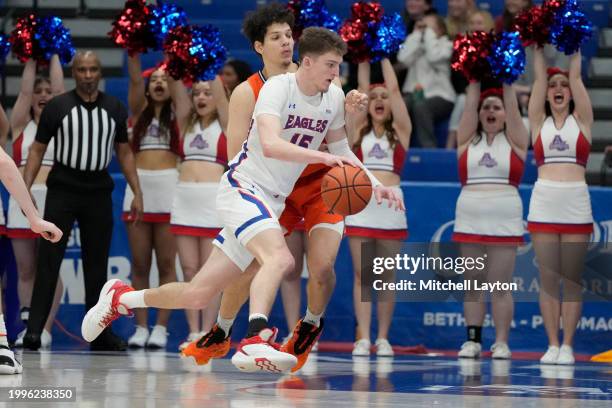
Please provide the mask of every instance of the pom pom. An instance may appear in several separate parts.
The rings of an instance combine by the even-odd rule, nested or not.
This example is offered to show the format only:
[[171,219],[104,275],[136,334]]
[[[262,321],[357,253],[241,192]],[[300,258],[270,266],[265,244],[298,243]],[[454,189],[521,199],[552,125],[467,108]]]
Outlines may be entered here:
[[220,32],[216,27],[209,25],[201,26],[178,26],[171,30],[166,37],[164,44],[164,50],[168,57],[167,66],[168,73],[174,78],[195,82],[203,80],[212,80],[223,65],[227,56],[227,52],[220,39]]
[[31,14],[25,17],[17,19],[15,27],[11,34],[9,41],[11,42],[13,55],[23,63],[25,62],[34,56],[34,35],[36,30],[37,20],[35,14]]
[[371,54],[370,61],[375,62],[379,61],[388,56],[397,52],[403,43],[406,36],[406,30],[405,25],[401,17],[397,12],[390,16],[384,16],[376,28],[375,35],[368,35],[365,39]]
[[581,44],[588,40],[592,35],[593,28],[592,24],[578,6],[574,0],[566,0],[565,4],[556,11],[554,20],[550,30],[550,40],[560,52],[570,55],[574,53],[580,49]]
[[328,10],[324,0],[289,0],[286,7],[291,10],[295,18],[295,22],[293,30],[293,36],[296,41],[300,38],[303,29],[310,27],[324,27],[336,32],[339,30],[341,22],[339,17]]
[[180,26],[187,25],[187,18],[186,14],[182,8],[174,4],[163,3],[159,2],[157,6],[151,6],[150,10],[150,14],[148,22],[148,29],[155,42],[155,50],[161,50],[163,47],[164,39],[168,32],[175,27]]
[[454,50],[451,62],[451,66],[453,70],[461,72],[469,81],[481,81],[490,76],[491,68],[488,59],[493,39],[491,34],[483,32],[475,32],[465,35],[457,35],[453,45]]
[[145,0],[127,0],[121,13],[113,23],[113,29],[108,33],[114,43],[120,47],[127,49],[129,55],[132,56],[138,53],[146,53],[148,48],[155,48],[155,39],[150,33],[148,29],[148,21],[151,13],[150,8],[146,5]]
[[507,84],[512,84],[525,71],[525,61],[526,57],[525,50],[522,46],[518,32],[502,32],[492,45],[488,59],[493,77]]
[[519,32],[524,46],[529,46],[536,43],[540,48],[549,42],[550,31],[550,27],[554,18],[553,12],[547,7],[534,6],[523,11],[516,17],[514,25],[515,30]]
[[4,34],[0,34],[0,64],[2,64],[5,60],[7,56],[10,51],[11,45],[8,36]]
[[352,62],[357,63],[367,61],[376,62],[396,52],[400,47],[406,36],[405,26],[400,15],[396,13],[389,16],[384,16],[384,8],[377,2],[364,3],[360,1],[352,5],[350,18],[346,20],[341,27],[339,34],[347,44],[348,50],[346,57]]
[[40,55],[36,57],[39,63],[49,61],[54,54],[58,54],[61,64],[68,64],[72,59],[75,52],[69,29],[64,26],[61,19],[57,17],[44,17],[39,19],[36,31],[33,35],[36,41],[36,45],[35,49],[40,51]]

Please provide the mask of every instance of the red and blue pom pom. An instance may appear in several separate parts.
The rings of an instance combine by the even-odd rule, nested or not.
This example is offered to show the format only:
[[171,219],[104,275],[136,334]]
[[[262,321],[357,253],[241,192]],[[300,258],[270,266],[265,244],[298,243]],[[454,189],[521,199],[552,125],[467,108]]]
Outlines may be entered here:
[[5,60],[9,52],[10,52],[11,44],[8,36],[4,34],[0,34],[0,64],[2,64]]
[[295,18],[295,23],[293,29],[293,36],[296,41],[300,38],[302,32],[305,28],[312,27],[324,27],[336,32],[340,29],[341,19],[335,14],[331,13],[327,8],[324,0],[289,0],[286,7],[291,10]]
[[164,51],[168,57],[167,64],[167,71],[174,79],[191,82],[212,80],[223,65],[227,56],[227,51],[221,42],[219,29],[211,25],[201,26],[177,26],[167,34],[164,44]]
[[593,28],[592,24],[583,12],[579,8],[575,0],[566,0],[564,5],[558,8],[552,25],[550,31],[550,42],[561,52],[570,55],[576,52],[580,49],[581,44],[588,40],[592,35]]
[[489,78],[491,74],[491,67],[488,59],[494,39],[492,34],[480,31],[464,35],[457,35],[453,45],[454,51],[451,60],[451,68],[462,73],[469,81],[481,81],[486,78]]
[[44,64],[48,63],[54,54],[58,54],[61,62],[65,64],[70,62],[75,53],[69,29],[64,26],[61,19],[57,17],[36,17],[33,13],[27,16],[18,19],[14,29],[9,40],[12,44],[12,54],[22,62],[32,59],[36,60],[40,64]]
[[488,59],[489,64],[491,68],[491,72],[493,77],[507,84],[511,84],[518,79],[525,69],[526,56],[524,47],[522,45],[518,32],[504,32],[497,36],[496,41],[492,44]]
[[347,59],[356,63],[367,61],[376,62],[398,51],[406,36],[406,30],[403,22],[398,13],[388,16],[384,16],[384,10],[380,3],[374,2],[365,3],[361,1],[353,4],[351,8],[351,17],[344,22],[339,33],[348,46]]
[[519,33],[524,46],[529,46],[536,43],[539,47],[542,47],[549,42],[550,32],[550,27],[554,18],[554,14],[552,13],[552,9],[544,6],[534,6],[520,13],[515,19],[514,27]]
[[148,27],[149,31],[154,38],[155,44],[155,50],[161,50],[163,47],[165,37],[174,27],[187,25],[188,21],[185,11],[179,6],[174,4],[158,2],[158,6],[150,6],[150,13],[148,21]]
[[127,50],[129,55],[132,56],[138,53],[145,53],[150,48],[155,48],[156,44],[155,39],[148,30],[148,22],[151,14],[151,10],[144,0],[127,0],[121,13],[112,24],[113,28],[108,34],[116,45]]

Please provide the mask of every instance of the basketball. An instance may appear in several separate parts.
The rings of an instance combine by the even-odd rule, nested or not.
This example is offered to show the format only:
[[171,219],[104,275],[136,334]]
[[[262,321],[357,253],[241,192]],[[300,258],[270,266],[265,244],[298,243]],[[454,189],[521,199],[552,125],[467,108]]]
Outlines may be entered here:
[[356,214],[363,210],[369,202],[372,194],[372,185],[370,180],[362,168],[346,165],[343,167],[334,167],[329,170],[323,179],[321,187],[321,195],[324,202],[331,212],[345,216]]

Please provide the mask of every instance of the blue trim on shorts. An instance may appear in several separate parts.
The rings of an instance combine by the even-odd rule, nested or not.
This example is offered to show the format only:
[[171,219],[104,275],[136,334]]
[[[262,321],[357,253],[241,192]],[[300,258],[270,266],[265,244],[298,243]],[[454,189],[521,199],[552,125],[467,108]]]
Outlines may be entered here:
[[233,177],[233,174],[238,165],[245,159],[247,158],[247,142],[244,142],[243,146],[242,147],[242,151],[238,157],[238,161],[234,163],[229,166],[230,170],[228,171],[227,176],[231,186],[234,187],[239,188],[241,187],[237,180]]
[[225,238],[219,233],[215,238],[215,240],[219,242],[221,244],[223,244],[225,240]]
[[247,228],[253,224],[262,220],[272,218],[271,214],[261,200],[252,195],[239,191],[242,198],[256,205],[262,214],[247,221],[237,228],[234,235],[238,238],[239,234],[243,232]]

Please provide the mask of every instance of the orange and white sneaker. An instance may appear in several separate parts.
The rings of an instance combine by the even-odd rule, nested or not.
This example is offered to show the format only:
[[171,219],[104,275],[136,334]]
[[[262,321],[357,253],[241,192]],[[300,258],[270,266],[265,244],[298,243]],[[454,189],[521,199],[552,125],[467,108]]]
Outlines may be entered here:
[[98,302],[87,312],[83,320],[81,328],[82,336],[86,341],[91,342],[97,338],[101,334],[103,330],[121,315],[132,316],[133,314],[131,310],[119,302],[120,295],[135,290],[131,287],[118,279],[111,279],[103,287],[100,294]]
[[278,331],[276,328],[265,328],[259,332],[259,334],[249,338],[243,339],[240,344],[231,360],[233,365],[242,371],[248,372],[265,371],[276,373],[281,373],[286,372],[296,365],[298,359],[291,354],[279,350],[279,345],[274,342]]
[[231,329],[229,335],[226,336],[225,332],[215,324],[212,329],[198,340],[190,343],[181,351],[181,357],[192,357],[198,365],[206,365],[212,359],[217,358],[221,358],[228,354],[230,347]]
[[291,372],[295,372],[301,368],[306,362],[309,354],[321,335],[324,323],[322,318],[318,327],[306,322],[300,319],[295,327],[291,337],[281,346],[280,350],[293,355],[297,358],[297,363],[291,370]]

